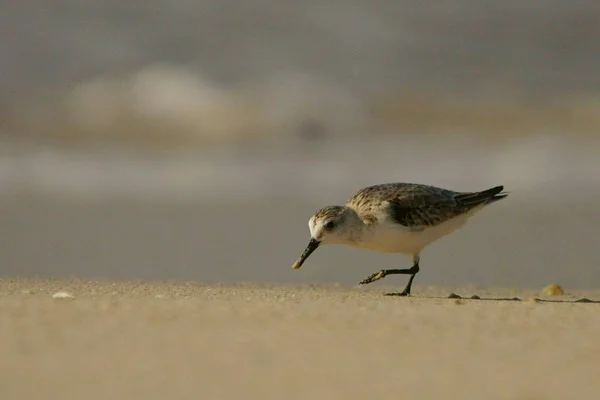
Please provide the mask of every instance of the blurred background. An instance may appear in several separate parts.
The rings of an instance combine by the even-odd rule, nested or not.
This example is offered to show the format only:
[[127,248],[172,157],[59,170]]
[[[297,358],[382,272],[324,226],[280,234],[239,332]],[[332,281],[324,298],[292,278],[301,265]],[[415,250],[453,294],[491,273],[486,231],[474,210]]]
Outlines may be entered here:
[[[481,0],[413,2],[409,0],[358,2],[234,0],[64,1],[55,5],[39,0],[23,2],[0,0],[0,273],[4,275],[191,280],[211,282],[338,282],[352,285],[378,269],[410,266],[410,258],[332,246],[318,250],[298,272],[290,268],[309,240],[307,221],[315,210],[327,204],[341,204],[360,187],[383,182],[421,182],[469,192],[503,184],[511,197],[479,214],[460,232],[439,241],[422,255],[422,270],[414,285],[427,284],[536,287],[555,282],[570,288],[597,288],[600,281],[600,178],[600,3],[584,1]],[[384,282],[404,287],[403,278]]]

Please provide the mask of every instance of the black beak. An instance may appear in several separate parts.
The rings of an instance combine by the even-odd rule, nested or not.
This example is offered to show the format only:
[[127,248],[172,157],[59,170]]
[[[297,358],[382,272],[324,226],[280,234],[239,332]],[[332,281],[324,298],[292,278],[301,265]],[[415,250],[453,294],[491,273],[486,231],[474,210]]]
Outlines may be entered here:
[[300,257],[294,264],[291,268],[296,269],[300,268],[307,258],[319,247],[320,243],[319,241],[313,238],[312,237],[306,248]]

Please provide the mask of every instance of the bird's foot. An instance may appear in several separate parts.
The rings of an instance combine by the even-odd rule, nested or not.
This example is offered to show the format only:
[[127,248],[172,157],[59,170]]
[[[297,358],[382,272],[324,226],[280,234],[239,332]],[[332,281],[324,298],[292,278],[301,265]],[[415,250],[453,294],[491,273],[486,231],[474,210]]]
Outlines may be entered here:
[[381,270],[377,272],[372,274],[358,283],[361,285],[368,284],[381,279],[385,277],[386,276],[386,272],[385,270]]
[[409,292],[405,290],[401,292],[391,293],[384,293],[384,296],[392,296],[403,297],[407,297],[411,296],[410,292]]

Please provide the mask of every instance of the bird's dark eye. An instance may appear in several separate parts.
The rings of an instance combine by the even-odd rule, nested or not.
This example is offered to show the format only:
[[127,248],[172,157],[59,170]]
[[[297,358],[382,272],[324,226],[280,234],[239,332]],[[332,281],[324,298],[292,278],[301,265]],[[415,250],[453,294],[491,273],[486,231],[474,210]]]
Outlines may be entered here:
[[334,221],[330,221],[328,222],[324,225],[325,229],[330,230],[332,230],[335,226],[335,225]]

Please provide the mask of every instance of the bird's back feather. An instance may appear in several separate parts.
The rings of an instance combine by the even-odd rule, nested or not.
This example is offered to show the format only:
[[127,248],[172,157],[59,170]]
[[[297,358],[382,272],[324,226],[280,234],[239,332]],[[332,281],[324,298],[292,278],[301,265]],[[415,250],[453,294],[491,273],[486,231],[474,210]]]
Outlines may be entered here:
[[423,228],[436,226],[456,217],[465,214],[478,207],[489,204],[507,196],[502,192],[504,186],[498,186],[481,192],[458,192],[433,186],[407,183],[392,183],[372,186],[360,190],[347,202],[347,206],[355,209],[359,215],[367,217],[383,212],[394,222],[409,228]]

